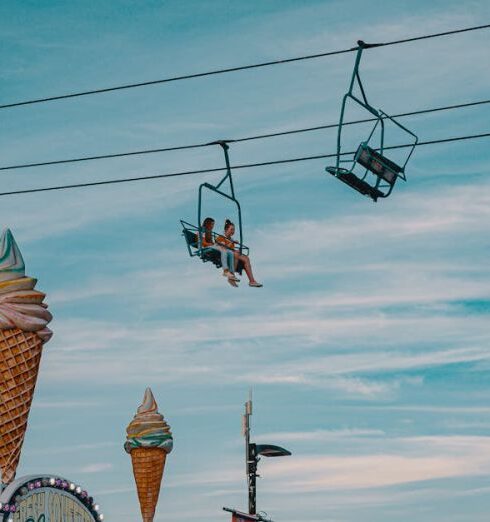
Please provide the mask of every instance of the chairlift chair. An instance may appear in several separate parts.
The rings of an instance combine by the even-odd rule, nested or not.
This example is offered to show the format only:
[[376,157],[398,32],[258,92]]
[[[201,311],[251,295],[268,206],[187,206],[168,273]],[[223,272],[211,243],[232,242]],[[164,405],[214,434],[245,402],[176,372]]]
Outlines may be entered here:
[[[362,194],[367,196],[376,202],[378,198],[385,198],[390,195],[398,178],[406,181],[405,168],[418,142],[418,138],[415,134],[384,111],[375,109],[368,102],[359,72],[360,61],[364,49],[375,47],[380,44],[367,44],[360,40],[358,43],[356,59],[348,92],[343,96],[337,138],[336,165],[326,167],[326,171]],[[342,151],[342,134],[346,105],[349,98],[373,115],[375,123],[367,139],[360,143],[352,159],[341,159],[345,156],[351,154]],[[399,165],[385,156],[385,121],[390,122],[409,135],[413,142],[409,147],[409,151],[402,165]],[[379,129],[379,142],[376,148],[370,145],[378,127]],[[353,93],[356,81],[360,91],[361,98]],[[341,163],[351,163],[349,168],[341,167]],[[361,175],[356,174],[361,169]]]
[[[203,190],[207,189],[231,201],[236,205],[238,214],[238,227],[239,241],[235,241],[239,254],[249,255],[249,248],[243,244],[243,231],[241,209],[240,203],[235,196],[232,174],[229,157],[229,144],[233,140],[220,140],[208,144],[221,146],[224,153],[226,168],[226,174],[216,186],[206,182],[201,184],[198,191],[198,205],[197,226],[182,220],[180,221],[182,226],[182,234],[185,240],[189,255],[192,257],[198,257],[204,262],[211,262],[218,268],[222,267],[220,254],[216,251],[207,249],[202,247],[202,210]],[[229,193],[225,192],[221,187],[227,180],[229,183]],[[237,272],[241,274],[244,266],[240,260],[237,267]],[[213,232],[213,241],[221,234]]]

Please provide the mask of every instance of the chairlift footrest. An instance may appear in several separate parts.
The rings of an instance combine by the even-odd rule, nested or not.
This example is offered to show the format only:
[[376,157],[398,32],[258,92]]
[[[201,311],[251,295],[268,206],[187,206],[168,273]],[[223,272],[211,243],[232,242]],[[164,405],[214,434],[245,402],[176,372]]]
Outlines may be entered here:
[[380,197],[385,197],[384,193],[374,187],[373,187],[363,180],[359,178],[354,174],[346,169],[339,168],[333,167],[327,167],[325,170],[346,184],[360,193],[369,197],[375,201]]

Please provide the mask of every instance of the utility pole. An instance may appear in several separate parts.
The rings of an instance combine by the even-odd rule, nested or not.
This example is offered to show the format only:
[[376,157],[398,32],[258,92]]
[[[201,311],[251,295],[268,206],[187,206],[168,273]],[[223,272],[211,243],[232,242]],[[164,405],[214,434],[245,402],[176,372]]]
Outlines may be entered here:
[[257,457],[255,453],[255,444],[250,444],[250,430],[251,432],[250,419],[253,411],[252,400],[252,391],[250,390],[249,395],[249,399],[245,404],[245,413],[243,416],[243,434],[245,439],[246,470],[248,489],[248,506],[249,514],[256,515],[256,494],[257,462]]
[[290,456],[291,452],[279,446],[268,444],[257,444],[250,441],[251,429],[250,422],[250,418],[252,414],[252,391],[250,390],[249,395],[249,399],[245,404],[245,412],[242,421],[243,434],[245,438],[246,469],[248,489],[248,506],[250,515],[256,515],[256,479],[261,476],[257,474],[257,467],[261,456],[270,457],[275,457]]

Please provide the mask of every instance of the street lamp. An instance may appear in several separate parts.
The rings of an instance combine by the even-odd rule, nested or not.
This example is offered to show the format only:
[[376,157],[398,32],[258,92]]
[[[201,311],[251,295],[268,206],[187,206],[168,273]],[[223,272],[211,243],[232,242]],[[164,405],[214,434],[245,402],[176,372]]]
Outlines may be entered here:
[[256,515],[256,479],[259,475],[257,473],[257,466],[261,456],[268,457],[275,457],[290,456],[291,452],[279,446],[268,444],[256,444],[250,442],[250,417],[252,414],[252,399],[250,393],[250,398],[245,404],[245,413],[243,416],[243,433],[245,438],[246,460],[246,470],[248,486],[248,494],[249,514]]

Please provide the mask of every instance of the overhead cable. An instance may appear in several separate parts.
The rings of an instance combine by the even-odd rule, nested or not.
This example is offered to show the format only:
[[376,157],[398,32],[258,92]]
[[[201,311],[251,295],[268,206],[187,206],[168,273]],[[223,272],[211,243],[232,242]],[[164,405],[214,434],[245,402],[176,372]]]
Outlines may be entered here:
[[[117,184],[140,181],[144,181],[210,173],[221,172],[226,170],[226,168],[212,168],[210,169],[204,169],[152,175],[148,176],[133,177],[82,183],[52,186],[19,190],[4,192],[0,192],[0,196],[6,196],[42,192],[57,191]],[[232,166],[233,170],[301,162],[336,157],[336,154],[327,154],[285,159],[256,163],[252,163]],[[417,147],[423,146],[490,137],[490,132],[479,134],[454,137],[424,141],[417,144]],[[384,150],[388,150],[413,147],[413,143],[409,144],[402,144],[385,147]],[[344,156],[356,154],[354,151],[340,153]]]
[[[202,143],[198,144],[192,144],[140,150],[117,153],[111,153],[56,160],[9,165],[0,167],[0,171],[12,170],[73,163],[128,157],[152,154],[201,148],[215,144],[213,143]],[[336,128],[340,125],[336,123],[278,132],[274,132],[229,140],[237,143],[303,133],[328,129]],[[408,112],[392,115],[393,118],[399,118],[470,107],[477,106],[490,103],[490,99],[451,105]],[[376,121],[376,118],[369,118],[346,122],[342,125],[354,125]]]
[[[216,69],[204,72],[194,73],[141,82],[131,83],[110,87],[94,89],[59,95],[37,98],[0,105],[0,109],[5,109],[50,102],[60,100],[80,97],[125,90],[173,82],[193,79],[266,67],[321,58],[353,52],[357,50],[357,47],[339,50],[323,52],[319,53],[258,63],[247,65]],[[375,47],[382,47],[453,35],[490,28],[490,24],[464,28],[391,41],[375,44]]]

